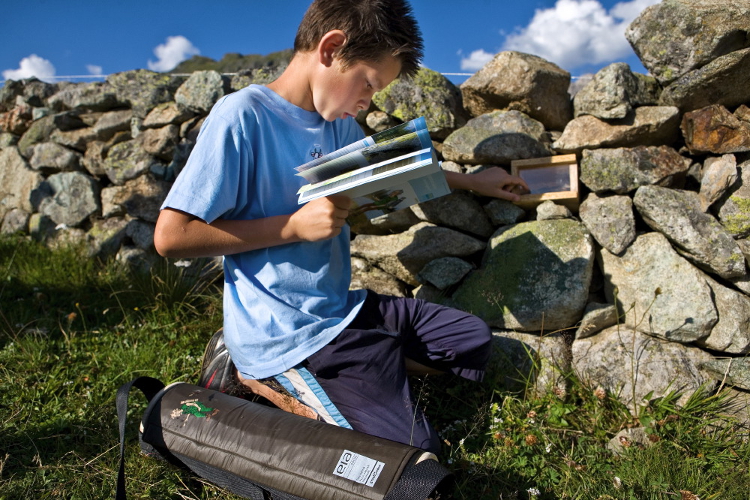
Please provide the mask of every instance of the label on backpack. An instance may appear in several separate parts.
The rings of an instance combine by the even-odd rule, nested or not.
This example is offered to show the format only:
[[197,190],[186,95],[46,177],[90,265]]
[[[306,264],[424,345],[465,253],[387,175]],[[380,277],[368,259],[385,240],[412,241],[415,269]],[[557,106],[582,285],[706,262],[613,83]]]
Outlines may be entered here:
[[333,473],[338,476],[340,476],[370,487],[374,486],[384,466],[384,463],[353,452],[348,450],[344,450]]

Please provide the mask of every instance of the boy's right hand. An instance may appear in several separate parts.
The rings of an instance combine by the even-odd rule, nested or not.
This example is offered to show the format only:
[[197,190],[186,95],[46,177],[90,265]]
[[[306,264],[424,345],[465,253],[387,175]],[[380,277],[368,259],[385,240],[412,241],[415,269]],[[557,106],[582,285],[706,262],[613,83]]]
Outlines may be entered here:
[[292,215],[290,221],[294,229],[295,234],[303,241],[319,241],[332,238],[339,235],[346,222],[351,204],[351,200],[348,196],[334,195],[313,200],[309,202]]

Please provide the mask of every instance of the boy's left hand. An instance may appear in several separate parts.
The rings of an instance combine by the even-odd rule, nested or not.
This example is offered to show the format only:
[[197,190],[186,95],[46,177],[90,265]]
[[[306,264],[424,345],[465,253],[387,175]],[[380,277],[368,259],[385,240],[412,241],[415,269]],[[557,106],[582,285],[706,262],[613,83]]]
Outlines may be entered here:
[[519,177],[510,174],[502,168],[498,167],[491,167],[474,174],[463,174],[446,172],[446,178],[449,184],[452,188],[456,188],[470,190],[480,195],[504,199],[510,201],[518,201],[521,195],[531,191],[525,181]]

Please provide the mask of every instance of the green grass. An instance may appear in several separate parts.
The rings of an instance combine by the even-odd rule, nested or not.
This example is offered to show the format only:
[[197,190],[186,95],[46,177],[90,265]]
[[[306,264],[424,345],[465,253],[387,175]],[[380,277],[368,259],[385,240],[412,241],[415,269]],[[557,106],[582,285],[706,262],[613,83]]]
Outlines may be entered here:
[[[52,251],[20,237],[4,237],[0,239],[0,395],[0,500],[39,498],[92,499],[113,498],[119,454],[114,394],[120,385],[141,374],[167,381],[196,381],[205,342],[221,323],[221,289],[196,277],[195,265],[185,269],[168,262],[148,276],[134,276],[114,263],[89,260],[76,248]],[[571,376],[571,389],[563,396],[528,397],[497,391],[491,379],[477,385],[447,377],[414,379],[414,390],[444,441],[442,461],[457,475],[456,499],[685,499],[688,491],[703,499],[750,499],[750,444],[738,439],[731,419],[723,416],[728,398],[705,391],[678,408],[676,393],[652,402],[636,419],[615,398],[587,387]],[[129,498],[174,499],[237,498],[174,466],[140,455],[136,436],[137,422],[146,402],[136,391],[131,398],[126,467]],[[621,456],[614,456],[605,445],[620,429],[645,424],[653,444],[647,448],[631,447]]]

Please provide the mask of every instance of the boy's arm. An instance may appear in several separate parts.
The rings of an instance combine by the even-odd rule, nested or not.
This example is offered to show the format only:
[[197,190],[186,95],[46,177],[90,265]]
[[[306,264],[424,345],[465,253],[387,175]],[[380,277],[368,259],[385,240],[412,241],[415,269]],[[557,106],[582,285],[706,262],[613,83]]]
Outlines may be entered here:
[[514,176],[508,173],[504,169],[497,167],[493,167],[481,171],[475,174],[465,174],[448,171],[445,172],[446,179],[449,186],[453,189],[461,189],[473,191],[480,195],[494,197],[516,202],[520,199],[519,194],[528,193],[529,188],[525,181],[518,176]]
[[337,236],[346,222],[350,201],[346,196],[332,196],[311,201],[292,214],[249,220],[230,220],[218,219],[209,224],[199,218],[185,212],[169,208],[162,209],[157,222],[154,237],[154,244],[158,252],[165,257],[178,258],[189,258],[227,255],[294,242],[323,240]]

